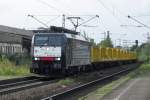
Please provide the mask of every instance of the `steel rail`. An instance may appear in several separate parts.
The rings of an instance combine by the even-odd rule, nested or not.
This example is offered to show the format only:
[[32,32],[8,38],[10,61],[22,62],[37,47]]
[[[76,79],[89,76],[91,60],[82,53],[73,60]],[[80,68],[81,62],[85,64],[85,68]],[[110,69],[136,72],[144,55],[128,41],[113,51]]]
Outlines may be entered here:
[[41,80],[43,78],[36,78],[34,79],[30,80],[32,79],[26,80],[25,80],[17,82],[5,84],[0,85],[0,90],[6,88],[8,88],[21,85],[26,84],[28,84],[36,82]]
[[37,78],[39,77],[33,76],[24,76],[26,77],[13,78],[12,79],[0,80],[0,85],[13,83],[18,82],[29,80],[32,80]]
[[59,79],[51,79],[53,80],[45,81],[39,81],[28,84],[23,84],[16,86],[11,87],[9,88],[5,88],[0,90],[0,95],[4,95],[9,94],[11,93],[20,91],[28,89],[35,88],[37,87],[46,85],[57,82]]

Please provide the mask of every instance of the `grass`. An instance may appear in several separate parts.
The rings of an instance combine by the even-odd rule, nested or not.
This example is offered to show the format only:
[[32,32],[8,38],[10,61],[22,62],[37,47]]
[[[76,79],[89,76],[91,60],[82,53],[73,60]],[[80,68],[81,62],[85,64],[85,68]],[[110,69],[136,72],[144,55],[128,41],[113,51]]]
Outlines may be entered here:
[[30,74],[29,70],[29,66],[27,64],[23,64],[16,66],[15,62],[8,60],[10,59],[4,58],[2,60],[1,58],[0,65],[0,76],[8,76],[6,77],[13,76],[20,76],[29,75]]
[[75,80],[71,78],[66,78],[64,79],[59,81],[58,83],[61,85],[69,85],[75,82]]
[[148,63],[146,63],[144,64],[134,72],[136,74],[133,74],[130,76],[134,78],[135,77],[149,77],[150,75],[150,64]]

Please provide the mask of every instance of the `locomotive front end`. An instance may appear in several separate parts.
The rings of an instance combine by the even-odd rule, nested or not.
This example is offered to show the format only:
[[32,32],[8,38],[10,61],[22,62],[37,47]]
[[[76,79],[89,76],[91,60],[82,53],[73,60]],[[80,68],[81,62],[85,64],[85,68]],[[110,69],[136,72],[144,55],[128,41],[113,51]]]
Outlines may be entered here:
[[62,67],[62,50],[63,36],[58,34],[37,34],[33,37],[32,42],[32,64],[31,69],[30,67],[32,73],[41,74],[45,75],[48,74],[52,74],[52,73],[61,71]]

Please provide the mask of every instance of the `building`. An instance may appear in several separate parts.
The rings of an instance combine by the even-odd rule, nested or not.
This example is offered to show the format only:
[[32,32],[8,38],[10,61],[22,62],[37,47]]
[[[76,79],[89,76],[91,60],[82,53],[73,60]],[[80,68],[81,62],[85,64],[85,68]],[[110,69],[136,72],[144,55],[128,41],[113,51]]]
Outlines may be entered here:
[[30,51],[31,45],[31,41],[33,34],[33,32],[32,31],[28,31],[23,29],[14,28],[6,26],[4,26],[0,25],[0,53],[3,54],[10,54],[12,55],[18,53],[25,53],[25,52],[29,53]]

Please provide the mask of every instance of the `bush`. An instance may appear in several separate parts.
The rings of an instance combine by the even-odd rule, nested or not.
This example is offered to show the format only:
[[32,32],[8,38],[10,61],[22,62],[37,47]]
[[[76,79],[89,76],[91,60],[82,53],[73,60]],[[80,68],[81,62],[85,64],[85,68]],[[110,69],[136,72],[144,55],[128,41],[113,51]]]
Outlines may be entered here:
[[16,66],[16,60],[15,56],[8,56],[10,57],[3,55],[1,55],[0,58],[0,75],[6,75],[4,76],[11,75],[15,76],[18,75],[25,75],[30,74],[29,69],[29,61],[30,63],[29,59],[27,64],[26,61],[23,59],[28,59],[26,58],[22,58],[18,59],[19,61],[19,63],[22,59],[22,62],[24,60],[24,63],[20,63]]

